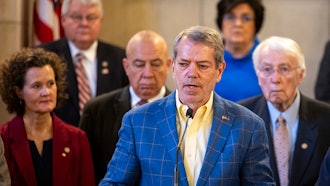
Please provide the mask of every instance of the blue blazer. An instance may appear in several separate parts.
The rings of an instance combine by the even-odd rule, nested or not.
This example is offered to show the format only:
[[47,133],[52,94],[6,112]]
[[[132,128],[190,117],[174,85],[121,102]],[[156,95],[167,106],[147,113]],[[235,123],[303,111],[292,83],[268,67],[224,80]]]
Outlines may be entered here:
[[[99,185],[108,185],[121,183],[128,185],[136,184],[145,185],[172,185],[174,181],[174,169],[176,162],[176,155],[178,140],[178,133],[176,125],[176,114],[175,91],[168,96],[162,99],[131,110],[124,116],[122,126],[119,132],[119,140],[114,154],[108,166],[107,172],[104,178]],[[244,184],[255,185],[275,185],[269,163],[269,150],[266,132],[262,119],[243,107],[223,99],[214,94],[214,115],[211,130],[203,165],[196,185],[240,185]],[[180,175],[179,180],[181,186],[187,186],[188,183],[182,157],[180,153],[178,161]]]
[[[299,124],[297,132],[297,137],[294,149],[294,153],[290,169],[289,186],[314,185],[316,182],[319,174],[320,166],[330,144],[330,105],[316,100],[313,100],[301,94],[300,106],[298,116],[299,114]],[[279,179],[273,143],[270,120],[270,114],[267,106],[267,102],[263,95],[259,95],[240,102],[239,103],[253,111],[265,121],[270,150],[270,164],[274,174],[274,178],[278,186],[279,184]],[[302,148],[304,144],[306,148]]]

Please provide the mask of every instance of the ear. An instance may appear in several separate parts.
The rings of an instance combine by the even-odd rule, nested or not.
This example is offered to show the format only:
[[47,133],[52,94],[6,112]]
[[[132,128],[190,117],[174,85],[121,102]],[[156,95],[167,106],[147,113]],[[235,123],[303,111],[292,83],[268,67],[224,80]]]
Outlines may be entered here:
[[225,69],[226,65],[225,61],[224,61],[220,63],[219,66],[217,70],[218,70],[217,81],[218,83],[220,81],[223,73]]
[[300,85],[302,81],[305,76],[305,70],[303,69],[301,69],[299,73],[299,76],[298,85]]
[[23,97],[22,90],[16,86],[15,87],[15,92],[17,96],[21,99],[23,99]]
[[128,77],[129,70],[129,68],[128,70],[129,66],[127,58],[123,58],[122,63],[123,66],[126,74]]

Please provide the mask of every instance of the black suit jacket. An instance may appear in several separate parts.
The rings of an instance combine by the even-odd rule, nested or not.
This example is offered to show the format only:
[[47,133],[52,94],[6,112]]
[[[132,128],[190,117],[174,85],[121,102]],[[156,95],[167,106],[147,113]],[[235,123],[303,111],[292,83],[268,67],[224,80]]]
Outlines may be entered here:
[[[94,162],[95,174],[95,178],[97,183],[103,178],[106,172],[108,162],[109,162],[116,147],[116,144],[118,140],[118,132],[121,126],[122,118],[125,113],[131,109],[131,104],[130,102],[131,98],[129,90],[129,86],[116,90],[93,99],[86,103],[82,117],[80,122],[79,127],[85,131],[89,139],[91,147]],[[170,90],[166,89],[166,96],[170,94]]]
[[[122,65],[122,60],[125,56],[125,52],[122,48],[102,42],[103,41],[98,41],[97,52],[97,90],[96,96],[128,85],[128,79]],[[67,84],[67,92],[69,96],[69,99],[64,101],[61,107],[55,109],[55,113],[64,121],[73,125],[78,126],[80,118],[78,101],[79,103],[77,82],[76,75],[74,65],[68,43],[67,39],[63,38],[56,41],[40,45],[40,47],[53,52],[59,55],[67,64],[66,76]],[[107,69],[109,73],[104,73]],[[107,65],[104,63],[107,62]]]
[[329,104],[330,102],[330,40],[329,40],[326,45],[324,53],[322,60],[320,64],[319,71],[317,79],[314,90],[316,99],[328,102]]
[[[297,132],[297,137],[294,150],[294,153],[290,169],[289,186],[314,185],[316,182],[319,174],[320,166],[330,144],[330,105],[316,100],[313,100],[301,94],[301,99],[299,111],[299,124]],[[251,98],[238,102],[242,105],[248,108],[259,116],[265,121],[270,149],[270,164],[273,171],[275,181],[279,186],[279,178],[276,164],[272,133],[271,132],[271,127],[270,114],[267,105],[266,99],[262,96],[259,96]],[[307,149],[302,148],[302,144],[307,144]]]

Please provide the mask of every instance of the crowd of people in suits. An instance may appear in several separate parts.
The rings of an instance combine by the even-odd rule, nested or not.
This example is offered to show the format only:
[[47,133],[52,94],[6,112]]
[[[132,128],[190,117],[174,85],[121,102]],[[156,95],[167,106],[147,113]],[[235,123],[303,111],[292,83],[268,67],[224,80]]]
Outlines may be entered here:
[[[161,35],[151,30],[141,30],[132,36],[124,49],[98,39],[104,14],[101,0],[64,0],[61,12],[65,38],[31,48],[23,48],[0,62],[0,93],[9,113],[15,114],[14,118],[0,126],[0,185],[27,186],[44,185],[180,185],[279,185],[283,186],[314,185],[330,185],[330,107],[329,103],[330,77],[330,42],[327,44],[315,89],[316,100],[306,96],[298,89],[306,74],[305,58],[298,43],[290,38],[273,36],[261,41],[256,38],[263,24],[264,10],[261,0],[220,0],[217,6],[218,13],[216,21],[220,31],[204,26],[193,26],[182,30],[175,38],[172,60],[168,55],[168,44]],[[166,79],[171,69],[176,90],[171,91],[166,86]]]

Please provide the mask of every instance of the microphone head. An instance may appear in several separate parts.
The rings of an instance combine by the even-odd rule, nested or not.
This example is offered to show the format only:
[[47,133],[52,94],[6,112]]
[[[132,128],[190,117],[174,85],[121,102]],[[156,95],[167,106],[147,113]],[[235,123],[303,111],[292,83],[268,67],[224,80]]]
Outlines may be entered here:
[[188,107],[186,114],[186,118],[187,117],[193,118],[193,110],[192,109]]

